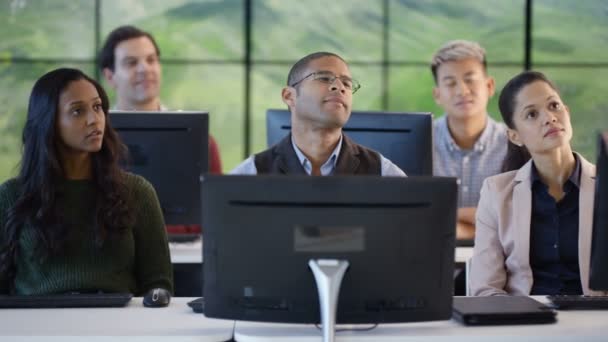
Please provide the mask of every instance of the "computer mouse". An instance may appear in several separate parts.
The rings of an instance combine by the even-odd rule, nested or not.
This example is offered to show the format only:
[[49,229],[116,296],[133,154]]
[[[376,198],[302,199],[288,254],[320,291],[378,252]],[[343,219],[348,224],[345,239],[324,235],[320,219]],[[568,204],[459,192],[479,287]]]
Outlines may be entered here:
[[152,289],[146,293],[143,298],[143,305],[146,307],[166,307],[170,302],[171,296],[170,292],[165,289],[161,288]]

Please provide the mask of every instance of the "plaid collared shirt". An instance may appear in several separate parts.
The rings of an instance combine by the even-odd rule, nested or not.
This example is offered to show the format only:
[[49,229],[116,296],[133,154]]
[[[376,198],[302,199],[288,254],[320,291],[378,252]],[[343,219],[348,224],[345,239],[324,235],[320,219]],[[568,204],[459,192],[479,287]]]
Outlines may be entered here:
[[488,116],[486,127],[472,149],[468,150],[461,149],[454,141],[449,131],[446,115],[434,120],[433,128],[434,132],[433,175],[440,176],[458,177],[459,181],[459,207],[476,207],[478,203],[483,180],[487,177],[500,173],[501,167],[507,151],[508,142],[505,125],[497,122]]

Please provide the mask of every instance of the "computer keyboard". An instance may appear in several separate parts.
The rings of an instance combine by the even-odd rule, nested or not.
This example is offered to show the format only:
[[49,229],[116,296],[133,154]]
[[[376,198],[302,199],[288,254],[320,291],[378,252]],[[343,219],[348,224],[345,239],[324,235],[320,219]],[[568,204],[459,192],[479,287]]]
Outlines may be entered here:
[[592,296],[570,295],[550,295],[546,297],[553,303],[553,305],[556,309],[563,310],[579,310],[602,309],[608,309],[608,296]]
[[90,307],[123,307],[130,301],[133,295],[129,293],[102,293],[82,294],[64,294],[42,295],[0,295],[0,308],[67,308]]

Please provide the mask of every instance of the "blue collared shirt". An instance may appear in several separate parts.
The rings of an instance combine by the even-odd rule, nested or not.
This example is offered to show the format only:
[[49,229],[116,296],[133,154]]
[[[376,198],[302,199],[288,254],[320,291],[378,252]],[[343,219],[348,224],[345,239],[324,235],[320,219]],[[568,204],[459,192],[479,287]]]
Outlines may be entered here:
[[531,291],[531,295],[570,294],[582,294],[578,257],[579,205],[580,180],[581,168],[579,159],[575,155],[576,163],[575,168],[563,187],[564,197],[558,202],[549,194],[547,186],[541,181],[538,172],[533,165],[532,172],[532,206],[530,240],[530,264],[533,274],[533,285]]
[[[341,137],[336,147],[326,162],[321,167],[321,175],[325,176],[334,174],[336,165],[342,146],[343,139]],[[228,174],[239,175],[255,175],[258,173],[255,165],[254,156],[250,156],[230,172]],[[380,154],[381,161],[381,176],[394,176],[405,177],[406,175],[401,169],[389,160]],[[310,162],[296,145],[292,136],[292,145],[301,164],[308,175],[310,175],[312,171],[312,166]]]
[[[332,175],[335,169],[338,158],[339,153],[341,149],[343,139],[341,135],[338,143],[325,163],[321,165],[320,170],[322,176]],[[291,142],[295,152],[302,166],[309,176],[312,172],[312,164],[303,153],[297,146],[292,135],[291,138]]]
[[433,127],[433,150],[433,175],[440,176],[457,177],[459,181],[459,196],[458,203],[459,207],[477,207],[479,200],[481,187],[485,178],[500,173],[503,161],[506,155],[508,143],[505,125],[494,120],[487,115],[486,126],[472,148],[468,150],[462,149],[457,145],[450,133],[446,115],[434,120]]

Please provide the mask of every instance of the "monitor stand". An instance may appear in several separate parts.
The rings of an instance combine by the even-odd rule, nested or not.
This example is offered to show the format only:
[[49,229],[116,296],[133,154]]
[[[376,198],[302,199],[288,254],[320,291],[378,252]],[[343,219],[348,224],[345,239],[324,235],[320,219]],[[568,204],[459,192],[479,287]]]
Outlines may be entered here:
[[327,259],[311,259],[308,264],[312,271],[316,282],[318,291],[323,338],[323,342],[335,342],[335,332],[337,303],[342,279],[346,270],[349,266],[349,262],[345,260]]

